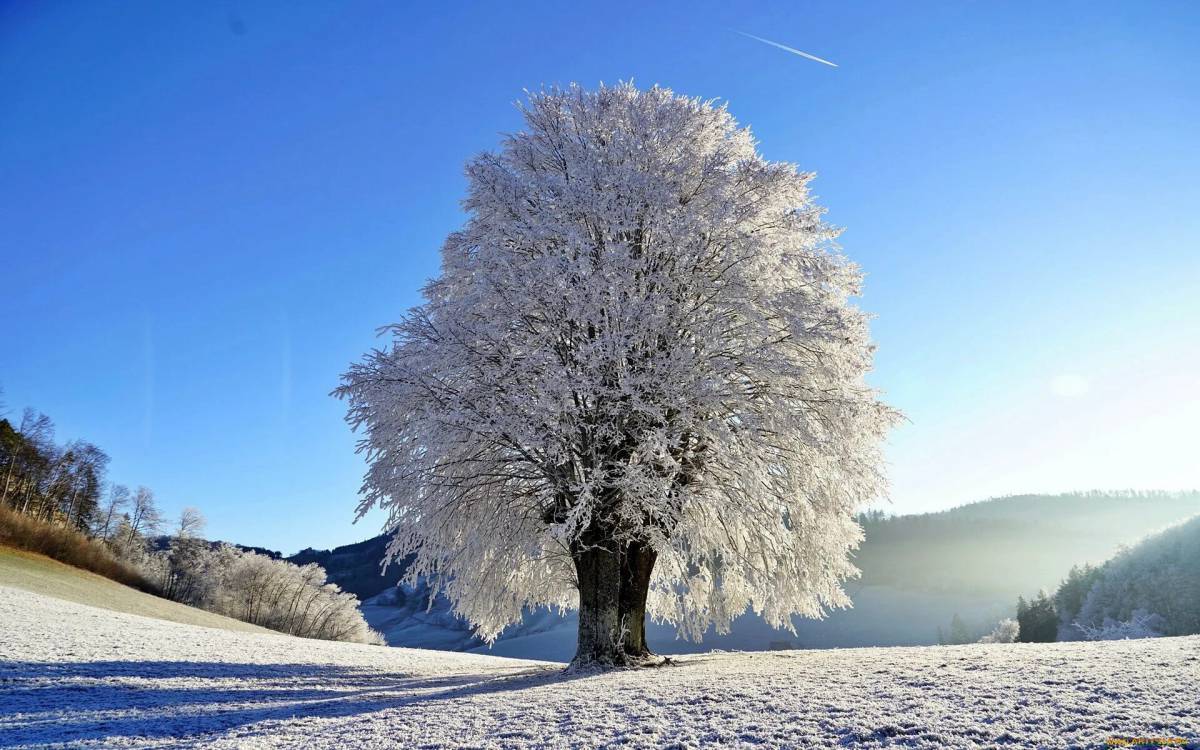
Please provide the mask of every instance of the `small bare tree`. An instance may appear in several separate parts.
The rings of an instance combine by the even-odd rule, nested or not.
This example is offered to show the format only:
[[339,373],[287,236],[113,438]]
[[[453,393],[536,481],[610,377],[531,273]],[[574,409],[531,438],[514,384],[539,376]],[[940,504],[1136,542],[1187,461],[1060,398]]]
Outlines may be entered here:
[[189,506],[182,509],[177,525],[174,536],[183,539],[193,538],[201,536],[206,525],[206,520],[200,511],[196,507]]
[[97,522],[94,533],[96,537],[106,541],[111,541],[125,508],[129,504],[131,495],[129,488],[123,485],[115,484],[109,486],[107,501],[98,515]]
[[154,535],[162,527],[163,517],[156,504],[153,492],[144,486],[139,486],[133,494],[131,511],[128,515],[128,521],[124,543],[127,548],[132,548],[139,537],[143,538]]

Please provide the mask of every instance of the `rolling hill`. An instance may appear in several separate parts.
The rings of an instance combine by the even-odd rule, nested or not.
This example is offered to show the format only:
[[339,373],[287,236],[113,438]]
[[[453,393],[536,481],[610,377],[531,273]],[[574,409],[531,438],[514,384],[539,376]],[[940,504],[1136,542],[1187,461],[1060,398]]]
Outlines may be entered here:
[[[1126,637],[1131,630],[1162,635],[1188,635],[1200,633],[1200,515],[1144,539],[1136,545],[1122,550],[1099,567],[1081,570],[1080,580],[1087,583],[1076,588],[1064,583],[1055,596],[1060,621],[1059,640],[1082,638],[1090,629],[1095,637]],[[1135,619],[1145,621],[1142,628],[1131,627]]]
[[[866,538],[856,558],[863,578],[847,583],[855,608],[833,612],[824,621],[796,620],[797,634],[770,628],[751,612],[735,621],[731,634],[708,633],[700,644],[677,640],[670,625],[651,624],[647,631],[652,648],[660,652],[695,652],[715,649],[752,650],[932,644],[957,613],[977,638],[1003,617],[1010,616],[1017,596],[1055,587],[1074,564],[1090,561],[1099,563],[1148,534],[1200,512],[1200,493],[1091,492],[1062,495],[1027,495],[988,500],[937,513],[889,517],[878,514],[863,517]],[[476,651],[523,658],[569,659],[574,647],[575,615],[540,610],[527,613],[524,622],[507,630],[490,649],[471,634],[467,624],[453,615],[447,602],[438,598],[430,608],[427,588],[396,586],[404,565],[392,565],[383,576],[379,572],[387,541],[381,536],[329,551],[306,550],[288,559],[323,564],[331,580],[360,597],[365,618],[394,645]]]

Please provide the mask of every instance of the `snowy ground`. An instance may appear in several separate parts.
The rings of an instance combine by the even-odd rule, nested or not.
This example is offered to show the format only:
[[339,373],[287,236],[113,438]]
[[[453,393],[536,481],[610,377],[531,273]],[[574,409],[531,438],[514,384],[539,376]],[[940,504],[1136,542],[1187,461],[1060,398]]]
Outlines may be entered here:
[[1200,637],[1085,644],[967,646],[691,655],[672,668],[565,676],[560,665],[463,654],[307,641],[280,635],[231,632],[138,617],[0,587],[0,746],[281,747],[691,747],[713,745],[768,747],[1101,747],[1110,736],[1186,737],[1191,748],[1200,748]]

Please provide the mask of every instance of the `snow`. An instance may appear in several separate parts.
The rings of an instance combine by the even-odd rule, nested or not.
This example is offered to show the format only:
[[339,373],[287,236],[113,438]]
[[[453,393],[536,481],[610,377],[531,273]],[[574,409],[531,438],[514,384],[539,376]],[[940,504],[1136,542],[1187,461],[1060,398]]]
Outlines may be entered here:
[[1015,644],[704,654],[681,657],[676,666],[636,671],[563,674],[562,665],[467,654],[304,640],[282,635],[233,632],[138,617],[0,586],[0,747],[432,747],[524,748],[539,747],[846,747],[1102,746],[1109,736],[1187,737],[1193,750],[1200,748],[1200,637],[1050,644]]

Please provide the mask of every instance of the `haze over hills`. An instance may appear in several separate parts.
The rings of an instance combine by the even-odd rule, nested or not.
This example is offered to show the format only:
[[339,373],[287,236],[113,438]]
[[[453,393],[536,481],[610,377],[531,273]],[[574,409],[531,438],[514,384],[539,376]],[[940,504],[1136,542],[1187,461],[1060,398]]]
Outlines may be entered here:
[[[751,612],[737,619],[730,634],[708,633],[700,644],[677,640],[672,627],[651,622],[647,635],[656,651],[681,653],[721,649],[762,650],[777,647],[832,647],[930,644],[957,613],[974,633],[983,634],[1001,617],[1011,616],[1016,597],[1044,588],[1053,590],[1074,564],[1100,563],[1147,535],[1200,513],[1200,492],[1094,492],[1055,495],[1024,495],[987,500],[936,513],[891,517],[878,513],[863,515],[865,540],[855,558],[863,577],[846,585],[855,608],[833,612],[826,620],[796,620],[797,634],[772,629]],[[452,613],[448,602],[438,597],[430,608],[427,588],[395,586],[403,572],[403,562],[379,574],[388,539],[382,535],[332,550],[306,549],[287,559],[297,563],[315,562],[325,567],[330,581],[359,596],[367,622],[385,635],[390,645],[479,651],[526,658],[569,659],[574,645],[575,615],[539,610],[528,613],[522,623],[505,631],[490,649],[472,635],[467,624]]]
[[1073,564],[1100,564],[1114,555],[1122,545],[1132,545],[1143,537],[1200,512],[1200,492],[1093,491],[1056,495],[1023,495],[986,500],[935,513],[888,517],[868,516],[863,519],[866,538],[855,559],[862,573],[861,584],[884,585],[907,590],[1002,595],[1009,598],[1054,586]]

